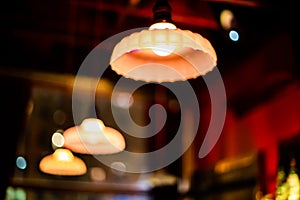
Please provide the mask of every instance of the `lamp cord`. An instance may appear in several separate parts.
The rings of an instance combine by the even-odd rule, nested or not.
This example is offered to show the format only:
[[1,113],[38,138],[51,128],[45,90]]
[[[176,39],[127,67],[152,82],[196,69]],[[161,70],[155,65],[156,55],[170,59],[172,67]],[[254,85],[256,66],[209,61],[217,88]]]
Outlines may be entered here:
[[163,22],[168,22],[173,23],[171,13],[171,9],[172,11],[170,4],[169,5],[168,0],[156,0],[155,6],[154,4],[152,11],[153,13],[153,21],[154,23]]

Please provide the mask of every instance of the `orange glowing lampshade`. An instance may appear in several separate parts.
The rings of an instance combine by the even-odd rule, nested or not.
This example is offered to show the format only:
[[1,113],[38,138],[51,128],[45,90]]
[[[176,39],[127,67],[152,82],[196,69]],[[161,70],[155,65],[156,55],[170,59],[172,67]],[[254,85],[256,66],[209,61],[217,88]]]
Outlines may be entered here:
[[158,0],[153,9],[154,17],[154,22],[147,30],[143,30],[139,32],[135,32],[124,38],[114,47],[110,61],[111,68],[117,73],[127,78],[149,82],[167,82],[182,81],[204,75],[215,68],[217,64],[217,58],[215,50],[209,41],[198,33],[194,33],[188,30],[182,30],[178,28],[172,23],[171,14],[171,8],[166,0]]
[[89,118],[83,120],[79,126],[74,126],[64,131],[63,135],[65,139],[64,147],[70,149],[71,151],[83,154],[110,154],[117,153],[125,149],[125,140],[121,133],[115,129],[105,126],[101,120],[94,118]]
[[43,172],[48,174],[57,175],[69,176],[82,175],[86,173],[87,169],[86,165],[83,160],[73,155],[71,151],[67,149],[59,148],[58,147],[53,154],[43,157],[39,165],[39,169]]
[[113,70],[127,78],[149,82],[168,82],[181,81],[193,78],[196,78],[201,75],[205,75],[207,72],[212,71],[216,64],[217,59],[216,54],[209,41],[200,35],[187,30],[175,29],[157,29],[153,30],[144,30],[140,32],[131,34],[130,36],[124,38],[121,42],[116,45],[111,58],[111,66]]

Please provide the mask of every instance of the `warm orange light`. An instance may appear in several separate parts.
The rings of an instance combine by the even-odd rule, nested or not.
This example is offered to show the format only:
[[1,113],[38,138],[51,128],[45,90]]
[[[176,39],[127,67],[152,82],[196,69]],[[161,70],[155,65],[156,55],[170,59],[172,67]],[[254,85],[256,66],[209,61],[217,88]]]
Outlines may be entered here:
[[58,148],[60,149],[56,149],[54,153],[50,155],[45,156],[40,162],[39,167],[41,171],[48,174],[57,175],[71,176],[78,175],[82,175],[86,173],[87,169],[85,164],[84,161],[79,158],[74,156],[70,150],[66,149]]
[[[155,43],[154,44],[152,48],[151,48],[154,53],[159,56],[167,56],[174,52],[176,46],[171,43],[165,41],[168,41],[168,35],[164,34],[165,33],[161,33],[154,36],[157,38],[153,39],[157,42]],[[174,24],[167,22],[162,22],[158,23],[155,23],[150,26],[149,29],[150,30],[161,29],[159,30],[166,29],[176,29],[176,27]]]
[[[136,80],[140,80],[148,82],[166,82],[181,81],[197,77],[213,70],[217,63],[217,58],[215,50],[207,39],[196,33],[187,30],[183,30],[170,26],[171,23],[165,23],[161,22],[153,25],[149,30],[143,30],[140,32],[136,32],[122,39],[115,47],[112,54],[110,64],[113,70],[122,76]],[[165,28],[161,28],[161,24],[166,24]]]
[[149,30],[160,29],[174,29],[178,28],[172,23],[168,22],[160,22],[152,24],[149,28]]
[[139,32],[136,32],[124,38],[114,47],[110,61],[111,68],[118,74],[131,79],[149,82],[165,82],[184,81],[191,78],[196,78],[199,76],[204,75],[208,72],[213,70],[216,65],[217,58],[215,50],[207,39],[196,33],[186,30],[181,30],[174,25],[171,12],[171,7],[167,0],[157,0],[152,9],[153,13],[153,23],[148,30],[143,30]]
[[233,25],[234,15],[232,11],[230,10],[225,9],[225,10],[222,11],[220,15],[220,23],[222,27],[226,30],[227,30],[231,29]]
[[82,121],[81,126],[75,126],[65,130],[63,134],[65,139],[64,147],[69,149],[74,152],[85,154],[110,154],[117,153],[125,149],[125,140],[121,133],[113,128],[105,126],[101,120],[93,118],[89,118]]

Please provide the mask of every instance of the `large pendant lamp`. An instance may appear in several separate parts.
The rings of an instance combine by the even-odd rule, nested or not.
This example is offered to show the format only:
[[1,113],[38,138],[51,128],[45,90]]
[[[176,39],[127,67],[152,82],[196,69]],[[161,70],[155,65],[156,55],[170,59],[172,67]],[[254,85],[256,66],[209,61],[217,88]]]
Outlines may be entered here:
[[186,30],[181,30],[174,25],[171,16],[171,7],[167,0],[157,0],[153,8],[154,22],[148,29],[137,32],[125,37],[114,47],[110,62],[111,68],[118,74],[131,79],[149,82],[166,82],[183,81],[192,78],[196,78],[213,70],[217,63],[217,58],[216,53],[210,42],[199,34]]

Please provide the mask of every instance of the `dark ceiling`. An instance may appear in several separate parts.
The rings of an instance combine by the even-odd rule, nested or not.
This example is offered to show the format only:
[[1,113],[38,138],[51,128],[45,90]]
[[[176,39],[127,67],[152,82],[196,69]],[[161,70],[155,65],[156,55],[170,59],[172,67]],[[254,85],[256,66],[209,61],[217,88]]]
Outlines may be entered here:
[[[251,107],[271,96],[278,91],[276,87],[283,87],[286,83],[299,78],[299,69],[298,58],[295,54],[298,42],[297,14],[296,5],[292,1],[224,0],[169,0],[172,10],[173,20],[178,28],[190,30],[199,33],[210,40],[215,49],[218,56],[218,68],[222,74],[225,82],[229,98],[236,107]],[[76,74],[82,62],[91,50],[102,41],[116,34],[130,29],[150,26],[152,22],[152,8],[155,4],[155,0],[45,0],[41,1],[33,0],[13,0],[2,2],[0,10],[1,20],[1,57],[0,66],[11,69],[32,70],[59,73],[67,73]],[[220,12],[225,9],[230,9],[235,15],[233,26],[240,34],[240,41],[232,42],[228,37],[228,31],[221,28],[219,18]]]

